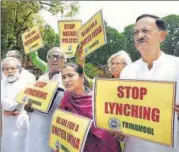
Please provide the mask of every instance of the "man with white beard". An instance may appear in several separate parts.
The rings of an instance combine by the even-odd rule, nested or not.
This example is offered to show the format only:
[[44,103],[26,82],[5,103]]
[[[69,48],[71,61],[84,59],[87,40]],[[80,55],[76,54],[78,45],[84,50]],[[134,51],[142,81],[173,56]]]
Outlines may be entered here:
[[16,121],[18,117],[21,112],[26,115],[27,120],[28,122],[28,117],[22,105],[17,103],[15,99],[16,96],[20,90],[21,89],[27,85],[28,83],[25,78],[24,78],[20,76],[22,69],[21,64],[16,58],[10,57],[6,57],[8,58],[3,59],[2,64],[3,79],[1,79],[1,102],[3,113],[3,131],[1,143],[1,152],[24,152],[24,147],[26,135],[26,129],[27,125],[24,129],[17,128],[17,124]]
[[[36,81],[36,76],[27,70],[23,68],[21,70],[21,77],[22,77],[29,83],[34,83],[32,82]],[[23,58],[22,53],[21,55],[20,51],[16,50],[9,50],[6,55],[6,57],[13,57],[17,59],[22,65]]]

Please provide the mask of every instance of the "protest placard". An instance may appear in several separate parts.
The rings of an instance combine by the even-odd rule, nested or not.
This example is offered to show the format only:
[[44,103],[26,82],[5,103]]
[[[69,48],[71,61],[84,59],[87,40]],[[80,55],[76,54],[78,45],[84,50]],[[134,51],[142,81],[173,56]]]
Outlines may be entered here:
[[31,52],[37,51],[38,49],[43,47],[44,45],[43,40],[41,36],[40,30],[40,26],[38,25],[36,26],[32,27],[34,28],[29,29],[25,32],[22,35],[22,39],[25,53],[27,54]]
[[48,113],[54,96],[56,92],[58,86],[58,82],[54,81],[36,81],[36,83],[34,84],[32,84],[23,89],[17,94],[16,99],[17,102],[23,104],[29,102],[29,101],[32,102],[32,107],[37,110],[46,113]]
[[52,149],[56,152],[58,151],[61,152],[83,152],[83,150],[86,140],[92,121],[91,119],[78,115],[77,115],[60,109],[56,110],[52,118],[52,120],[50,132],[50,137],[49,144]]
[[106,34],[104,23],[102,15],[102,10],[101,10],[98,12],[88,21],[78,30],[78,34],[79,42],[80,43],[82,48],[84,51],[84,56],[86,56],[91,53],[93,52],[107,43]]
[[109,130],[122,131],[124,134],[138,137],[143,139],[161,144],[168,146],[173,146],[174,142],[174,134],[173,130],[174,122],[174,113],[173,106],[175,103],[175,82],[159,81],[120,80],[114,80],[96,79],[95,83],[93,108],[95,125],[100,128]]
[[78,43],[77,30],[81,27],[82,21],[80,20],[62,20],[58,22],[59,33],[60,39],[60,47],[61,49],[64,53],[66,57],[66,58],[70,58],[74,57]]

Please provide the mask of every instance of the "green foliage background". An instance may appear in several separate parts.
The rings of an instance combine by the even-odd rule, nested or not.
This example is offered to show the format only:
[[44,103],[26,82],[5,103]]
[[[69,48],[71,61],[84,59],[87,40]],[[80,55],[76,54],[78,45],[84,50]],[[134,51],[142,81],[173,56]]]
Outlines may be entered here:
[[[17,49],[21,51],[24,56],[24,60],[28,57],[24,54],[21,36],[23,32],[37,24],[41,24],[41,31],[45,44],[44,48],[38,49],[40,58],[46,61],[46,57],[47,51],[51,48],[55,46],[60,46],[58,33],[55,33],[54,29],[45,23],[45,21],[37,13],[42,10],[46,10],[54,14],[61,13],[62,18],[66,16],[71,17],[75,16],[78,12],[80,7],[78,2],[74,1],[65,1],[54,0],[50,1],[31,1],[27,2],[23,1],[15,1],[17,2],[9,1],[1,1],[1,55],[2,58],[5,57],[6,52],[11,49]],[[135,61],[140,58],[140,56],[134,45],[133,34],[133,30],[134,24],[131,24],[125,27],[123,32],[118,31],[112,27],[105,21],[105,25],[107,40],[107,44],[103,46],[91,54],[86,58],[85,73],[91,78],[98,76],[105,75],[104,71],[101,67],[107,65],[107,61],[110,56],[120,50],[124,50],[129,53],[133,61]],[[166,16],[162,19],[165,21],[168,33],[166,39],[161,45],[162,50],[167,53],[174,55],[179,56],[179,51],[176,46],[177,42],[179,43],[179,15],[173,14]]]

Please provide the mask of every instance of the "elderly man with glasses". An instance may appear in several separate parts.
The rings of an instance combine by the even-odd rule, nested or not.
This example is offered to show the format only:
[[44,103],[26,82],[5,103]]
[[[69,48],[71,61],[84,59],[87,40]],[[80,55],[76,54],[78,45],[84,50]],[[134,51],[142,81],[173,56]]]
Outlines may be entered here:
[[26,119],[28,124],[28,117],[21,104],[18,104],[15,99],[16,95],[18,94],[19,90],[26,86],[28,84],[26,80],[23,78],[21,76],[22,69],[21,64],[16,58],[10,57],[6,58],[2,60],[2,65],[3,79],[1,79],[1,102],[3,113],[3,126],[2,124],[3,129],[3,133],[1,143],[1,152],[24,152],[24,148],[26,133],[26,126],[22,128],[17,127],[17,123],[16,121],[19,115],[23,112],[26,116],[27,119]]
[[42,81],[47,81],[51,80],[53,81],[57,81],[59,85],[58,86],[57,92],[55,92],[55,97],[52,102],[52,105],[48,114],[45,114],[38,111],[32,109],[31,107],[31,103],[28,103],[25,107],[25,109],[29,112],[31,112],[30,116],[30,120],[29,127],[27,133],[26,143],[25,152],[50,152],[52,151],[49,146],[48,144],[49,136],[49,132],[52,114],[53,114],[55,110],[58,106],[64,93],[61,76],[61,70],[63,66],[66,61],[66,59],[64,55],[61,51],[59,47],[55,47],[48,51],[47,55],[48,67],[49,71],[47,72],[38,79]]
[[59,47],[53,47],[52,49],[48,51],[47,55],[48,67],[49,71],[47,72],[38,79],[41,80],[54,80],[59,82],[59,86],[63,87],[61,81],[61,74],[60,72],[63,66],[66,61],[65,55],[64,54],[60,49]]

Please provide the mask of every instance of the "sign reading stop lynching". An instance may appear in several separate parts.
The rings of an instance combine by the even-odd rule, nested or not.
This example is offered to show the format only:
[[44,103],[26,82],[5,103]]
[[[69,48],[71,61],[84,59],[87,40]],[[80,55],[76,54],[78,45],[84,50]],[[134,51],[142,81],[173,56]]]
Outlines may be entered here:
[[130,80],[121,80],[97,79],[96,78],[94,88],[93,113],[96,127],[108,130],[121,130],[124,134],[134,136],[150,141],[155,142],[169,146],[173,146],[174,142],[173,130],[174,122],[174,114],[173,107],[175,103],[175,82],[148,81]]
[[29,84],[27,87],[23,89],[17,94],[16,99],[17,102],[22,104],[26,104],[28,102],[32,102],[32,106],[34,109],[44,113],[48,113],[49,111],[58,86],[58,83],[55,81],[50,80],[48,81],[44,81],[38,80],[40,81],[37,81],[33,84]]

